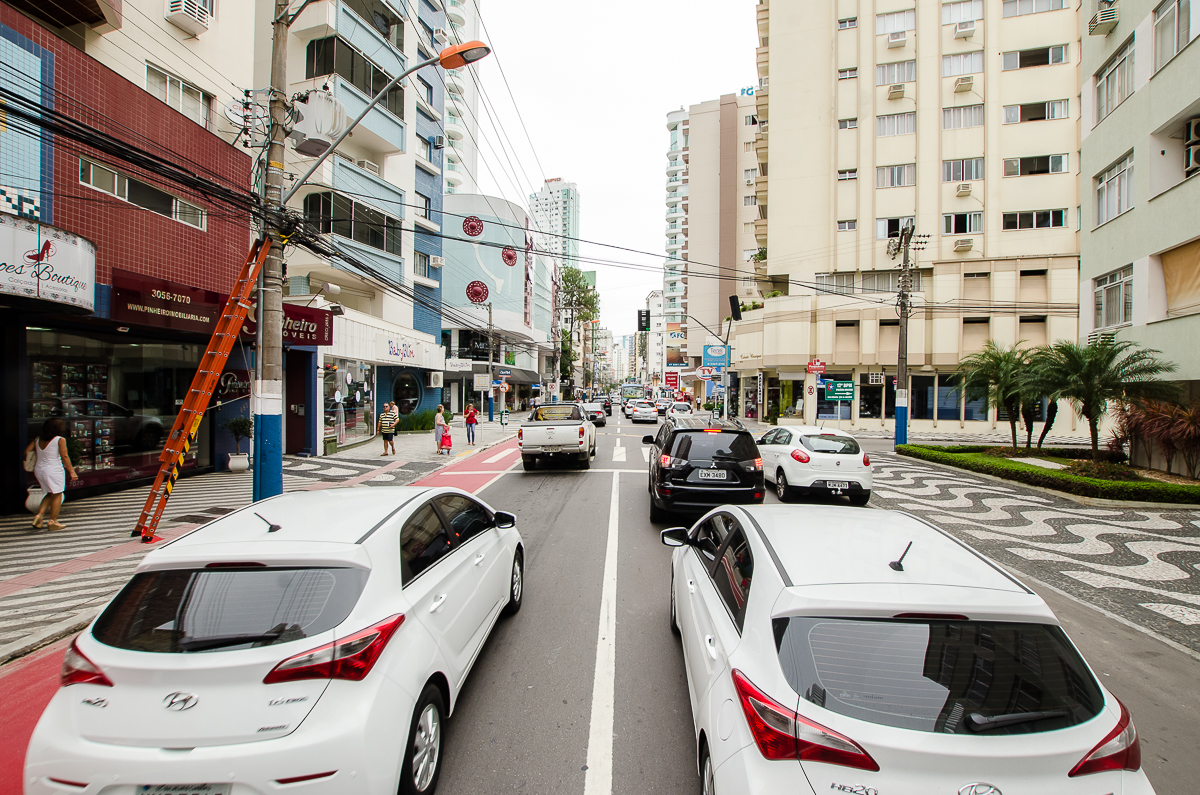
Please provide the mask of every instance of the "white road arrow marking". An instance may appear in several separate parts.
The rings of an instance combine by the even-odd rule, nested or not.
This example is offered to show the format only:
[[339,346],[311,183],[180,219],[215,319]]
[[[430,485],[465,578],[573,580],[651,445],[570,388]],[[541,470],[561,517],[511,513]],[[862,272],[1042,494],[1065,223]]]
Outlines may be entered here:
[[497,462],[509,455],[520,451],[518,448],[511,448],[496,454],[484,460],[484,463],[488,464]]

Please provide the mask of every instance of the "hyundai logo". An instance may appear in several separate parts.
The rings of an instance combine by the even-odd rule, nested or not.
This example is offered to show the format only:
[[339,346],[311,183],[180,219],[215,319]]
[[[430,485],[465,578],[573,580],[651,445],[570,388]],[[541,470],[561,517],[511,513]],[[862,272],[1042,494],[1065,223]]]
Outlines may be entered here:
[[[198,702],[198,697],[193,694],[181,692],[174,692],[167,695],[163,700],[164,707],[169,710],[180,711],[187,710],[195,706]],[[981,791],[980,795],[988,795]]]
[[993,785],[985,783],[972,783],[961,787],[958,791],[958,795],[1002,795],[1001,791]]

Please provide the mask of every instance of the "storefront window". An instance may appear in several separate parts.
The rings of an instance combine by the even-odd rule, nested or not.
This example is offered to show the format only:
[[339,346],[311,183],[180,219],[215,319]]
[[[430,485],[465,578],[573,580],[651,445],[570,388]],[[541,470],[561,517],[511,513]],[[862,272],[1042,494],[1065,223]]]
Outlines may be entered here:
[[[99,485],[155,475],[159,468],[158,457],[193,378],[204,346],[199,344],[153,342],[123,335],[91,335],[37,328],[26,330],[31,390],[27,398],[27,439],[35,438],[47,417],[60,417],[66,422],[68,443],[79,479],[68,484],[68,489]],[[208,418],[204,420],[183,465],[184,470],[211,465]]]
[[374,366],[355,360],[325,358],[323,386],[324,418],[324,436],[337,438],[338,446],[352,444],[373,437],[375,414],[373,406],[374,386]]
[[768,378],[766,388],[766,413],[768,417],[780,415],[780,405],[781,395],[780,382],[778,378]]
[[911,419],[916,420],[929,420],[933,419],[936,400],[935,394],[936,376],[926,376],[912,375],[909,402]]
[[870,384],[870,374],[865,373],[860,376],[859,393],[859,418],[882,418],[882,412],[883,384]]
[[756,379],[751,378],[747,381],[749,385],[745,388],[744,393],[745,412],[743,416],[748,419],[757,419],[759,398],[756,383]]
[[959,419],[959,412],[960,398],[958,377],[954,375],[938,375],[937,420],[955,421]]
[[405,372],[400,374],[395,381],[393,389],[393,399],[397,404],[398,410],[401,415],[411,414],[419,404],[421,395],[420,386],[415,377],[410,373]]
[[964,419],[967,421],[985,421],[989,418],[984,398],[979,397],[972,400],[968,400],[964,401]]
[[[825,390],[818,388],[817,393],[817,420],[825,419],[836,420],[840,418],[848,421],[851,417],[851,401],[830,401],[825,398]],[[827,381],[852,381],[853,377],[852,373],[827,373],[822,378]]]

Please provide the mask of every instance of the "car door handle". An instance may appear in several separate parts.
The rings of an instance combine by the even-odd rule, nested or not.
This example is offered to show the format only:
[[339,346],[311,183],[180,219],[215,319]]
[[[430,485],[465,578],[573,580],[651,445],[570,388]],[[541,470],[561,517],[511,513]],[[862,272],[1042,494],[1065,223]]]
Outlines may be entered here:
[[709,656],[715,661],[718,657],[718,653],[713,635],[705,635],[706,650]]
[[473,563],[476,566],[480,565],[485,559],[485,553],[479,553],[474,559]]
[[690,593],[695,594],[696,588],[694,581],[689,579],[687,582],[687,585]]
[[442,594],[435,597],[429,609],[429,613],[433,613],[440,609],[447,598],[447,594]]

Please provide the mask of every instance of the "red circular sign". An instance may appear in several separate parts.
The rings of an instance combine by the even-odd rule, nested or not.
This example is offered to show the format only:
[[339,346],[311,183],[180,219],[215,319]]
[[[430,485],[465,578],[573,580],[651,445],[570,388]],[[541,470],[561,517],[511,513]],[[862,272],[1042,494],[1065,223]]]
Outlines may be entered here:
[[502,252],[502,259],[508,266],[513,267],[517,261],[517,252],[512,246],[505,246]]
[[484,302],[488,299],[489,293],[487,285],[481,281],[476,280],[469,283],[466,288],[466,297],[473,303],[479,304]]
[[464,219],[462,226],[464,233],[473,237],[481,235],[483,231],[483,224],[482,220],[475,216],[471,216]]

